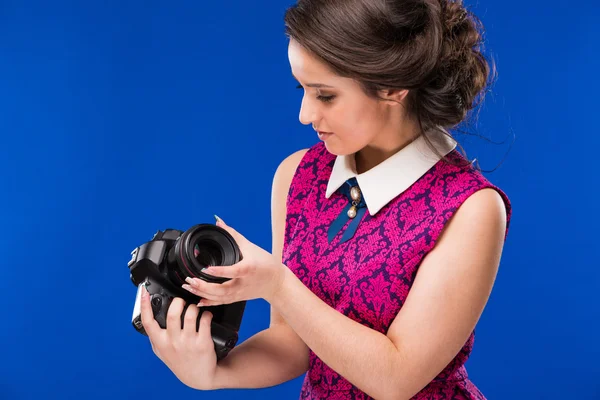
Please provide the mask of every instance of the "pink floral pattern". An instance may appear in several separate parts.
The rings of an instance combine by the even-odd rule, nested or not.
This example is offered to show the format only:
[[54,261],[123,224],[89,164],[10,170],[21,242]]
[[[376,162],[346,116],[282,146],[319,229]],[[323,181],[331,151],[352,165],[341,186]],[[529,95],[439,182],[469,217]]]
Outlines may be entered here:
[[[511,204],[505,193],[472,168],[460,168],[439,161],[410,187],[391,201],[374,216],[365,213],[353,238],[340,244],[341,237],[348,223],[337,234],[330,244],[327,239],[327,229],[349,200],[338,191],[326,200],[325,192],[336,156],[327,151],[323,143],[319,142],[306,153],[296,171],[289,189],[282,261],[292,270],[301,281],[326,303],[348,317],[385,334],[406,299],[422,259],[434,246],[443,228],[459,207],[470,195],[483,188],[493,188],[501,194],[507,209],[507,235],[511,214]],[[412,399],[486,399],[469,378],[464,365],[472,350],[474,338],[473,331],[461,351],[437,377]],[[300,399],[372,399],[320,360],[311,350],[309,361],[309,370],[304,378]],[[458,161],[465,158],[454,149],[448,156]]]

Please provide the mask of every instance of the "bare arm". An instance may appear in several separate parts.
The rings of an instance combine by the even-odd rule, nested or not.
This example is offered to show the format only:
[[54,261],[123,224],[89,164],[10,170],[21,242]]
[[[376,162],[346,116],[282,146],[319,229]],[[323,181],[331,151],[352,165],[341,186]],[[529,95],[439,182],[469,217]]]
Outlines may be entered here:
[[406,301],[385,335],[345,316],[325,303],[313,293],[290,271],[285,269],[285,278],[280,290],[267,300],[279,311],[286,321],[323,362],[367,394],[378,399],[409,399],[427,385],[458,353],[474,328],[486,304],[496,276],[505,237],[506,218],[505,207],[499,194],[492,189],[482,189],[467,199],[446,226],[434,248],[423,260]]
[[[217,369],[215,381],[215,389],[226,388],[258,388],[274,386],[298,377],[308,370],[308,347],[275,310],[271,306],[271,320],[269,328],[258,333],[234,348],[225,359],[221,360]],[[303,156],[307,150],[303,149],[289,156],[280,164],[275,174],[273,182],[271,203],[272,221],[272,254],[281,261],[282,257],[286,212],[286,201],[292,178]]]

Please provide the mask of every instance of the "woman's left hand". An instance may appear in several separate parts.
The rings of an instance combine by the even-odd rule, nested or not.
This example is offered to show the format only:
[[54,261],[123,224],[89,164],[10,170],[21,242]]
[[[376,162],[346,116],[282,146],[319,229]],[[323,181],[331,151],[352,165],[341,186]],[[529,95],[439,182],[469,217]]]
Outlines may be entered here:
[[202,298],[198,306],[213,306],[260,298],[270,301],[280,287],[284,277],[285,266],[270,253],[252,243],[234,229],[225,224],[222,220],[218,219],[216,225],[226,230],[233,237],[239,248],[243,259],[234,265],[226,266],[212,266],[202,270],[202,272],[216,277],[233,278],[225,283],[210,283],[198,278],[186,278],[186,283],[181,287]]

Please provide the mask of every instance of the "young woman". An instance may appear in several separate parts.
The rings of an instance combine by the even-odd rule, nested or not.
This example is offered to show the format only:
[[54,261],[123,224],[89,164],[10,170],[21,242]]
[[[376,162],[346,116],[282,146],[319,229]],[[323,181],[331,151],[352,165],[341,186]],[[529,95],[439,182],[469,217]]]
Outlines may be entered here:
[[259,248],[221,220],[216,223],[233,234],[245,259],[233,266],[213,266],[203,272],[233,279],[223,284],[212,284],[192,277],[184,287],[202,298],[201,307],[264,297],[272,306],[271,326],[235,347],[226,358],[217,364],[210,334],[211,312],[203,312],[198,333],[194,322],[203,308],[187,307],[183,329],[178,321],[185,306],[182,299],[172,301],[165,331],[154,322],[147,296],[142,301],[142,320],[156,354],[185,385],[202,390],[269,387],[306,374],[300,398],[307,399],[485,399],[468,377],[464,364],[472,350],[475,328],[493,287],[511,215],[511,205],[505,193],[486,179],[456,148],[457,143],[448,131],[464,121],[483,95],[491,69],[479,50],[481,35],[476,18],[457,0],[301,0],[285,14],[291,71],[304,89],[299,121],[316,129],[321,141],[284,159],[275,173],[272,192],[273,254]]

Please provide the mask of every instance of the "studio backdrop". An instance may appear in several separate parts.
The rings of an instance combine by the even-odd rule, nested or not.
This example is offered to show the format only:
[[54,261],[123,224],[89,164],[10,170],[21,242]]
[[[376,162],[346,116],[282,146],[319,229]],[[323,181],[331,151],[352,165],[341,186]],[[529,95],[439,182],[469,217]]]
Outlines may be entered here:
[[[271,185],[277,165],[290,154],[319,141],[313,129],[298,122],[302,92],[291,75],[282,15],[292,2],[273,1],[233,2],[60,2],[4,1],[0,7],[0,220],[1,226],[0,399],[192,399],[297,399],[303,376],[276,387],[254,390],[226,390],[199,393],[183,385],[153,353],[148,339],[132,329],[131,320],[136,290],[129,278],[128,263],[131,251],[164,228],[185,230],[198,223],[214,223],[214,213],[259,246],[271,252]],[[486,25],[486,55],[497,63],[498,77],[468,132],[454,134],[472,160],[476,157],[487,178],[506,192],[513,204],[513,217],[493,292],[476,329],[475,347],[467,365],[469,376],[489,399],[600,399],[600,347],[598,340],[600,264],[597,253],[599,231],[597,155],[600,144],[597,126],[599,5],[591,0],[569,5],[556,1],[481,1],[467,3]],[[262,300],[248,301],[240,331],[240,342],[269,326],[269,304]]]

